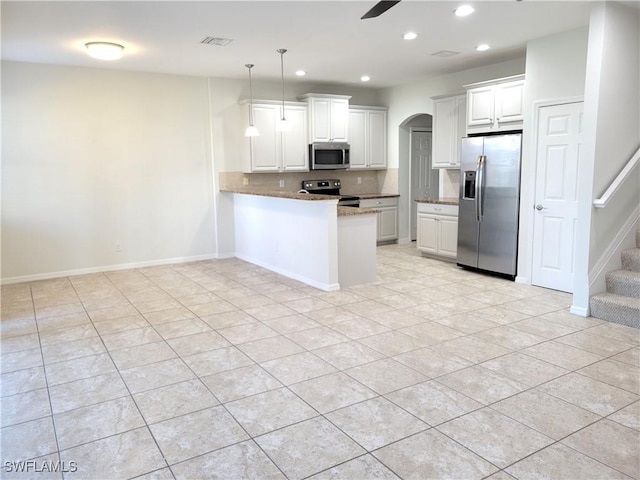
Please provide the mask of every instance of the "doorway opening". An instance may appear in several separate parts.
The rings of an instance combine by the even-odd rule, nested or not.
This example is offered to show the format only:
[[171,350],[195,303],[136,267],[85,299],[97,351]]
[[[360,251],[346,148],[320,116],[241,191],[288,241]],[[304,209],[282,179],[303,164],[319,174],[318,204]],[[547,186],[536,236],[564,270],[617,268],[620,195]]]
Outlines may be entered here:
[[[416,114],[403,122],[400,127],[400,164],[408,165],[408,189],[410,202],[409,213],[409,239],[414,242],[417,237],[417,205],[415,200],[423,198],[439,198],[439,171],[432,169],[432,116],[428,114]],[[401,162],[403,157],[407,159],[406,163]]]

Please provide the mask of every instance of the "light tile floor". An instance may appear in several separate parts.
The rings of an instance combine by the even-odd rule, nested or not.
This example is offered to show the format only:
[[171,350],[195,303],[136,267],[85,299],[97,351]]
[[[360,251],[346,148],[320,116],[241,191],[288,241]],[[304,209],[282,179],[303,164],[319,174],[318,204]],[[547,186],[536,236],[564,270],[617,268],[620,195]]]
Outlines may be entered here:
[[[418,478],[569,479],[640,478],[640,346],[639,330],[568,314],[569,295],[464,271],[451,264],[418,256],[414,246],[387,246],[378,248],[378,283],[325,293],[235,259],[193,263],[80,276],[8,286],[2,288],[1,363],[2,478],[61,478],[64,468],[64,478],[231,479],[307,478],[326,479]],[[21,466],[28,472],[14,473],[20,460],[34,460]]]

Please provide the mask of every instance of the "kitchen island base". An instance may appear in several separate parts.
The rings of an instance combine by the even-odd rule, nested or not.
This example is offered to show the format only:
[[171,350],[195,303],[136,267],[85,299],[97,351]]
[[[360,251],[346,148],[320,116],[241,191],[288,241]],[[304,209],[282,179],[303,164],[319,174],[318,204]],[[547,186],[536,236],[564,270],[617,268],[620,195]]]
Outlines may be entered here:
[[353,208],[337,207],[337,199],[324,196],[279,196],[264,194],[229,192],[233,197],[235,240],[235,256],[246,261],[325,291],[339,290],[341,286],[372,282],[376,280],[376,210],[363,211]]

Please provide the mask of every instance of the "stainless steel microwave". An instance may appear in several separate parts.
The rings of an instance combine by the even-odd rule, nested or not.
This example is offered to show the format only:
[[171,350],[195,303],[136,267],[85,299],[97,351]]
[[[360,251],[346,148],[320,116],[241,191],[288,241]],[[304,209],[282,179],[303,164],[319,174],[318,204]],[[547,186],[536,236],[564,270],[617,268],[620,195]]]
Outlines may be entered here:
[[326,170],[345,169],[349,168],[349,144],[342,142],[317,142],[309,145],[310,170]]

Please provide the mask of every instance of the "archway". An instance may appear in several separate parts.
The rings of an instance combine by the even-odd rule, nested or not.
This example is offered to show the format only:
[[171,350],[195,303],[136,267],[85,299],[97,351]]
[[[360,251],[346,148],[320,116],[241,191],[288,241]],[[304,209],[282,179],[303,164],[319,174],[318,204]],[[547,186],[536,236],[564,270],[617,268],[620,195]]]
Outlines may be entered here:
[[410,241],[416,240],[417,205],[415,199],[428,197],[437,198],[439,193],[439,176],[438,171],[431,168],[431,147],[432,115],[423,113],[418,113],[407,118],[399,125],[399,163],[400,167],[399,180],[404,186],[403,190],[407,192],[410,203],[408,210],[408,218],[407,225]]

